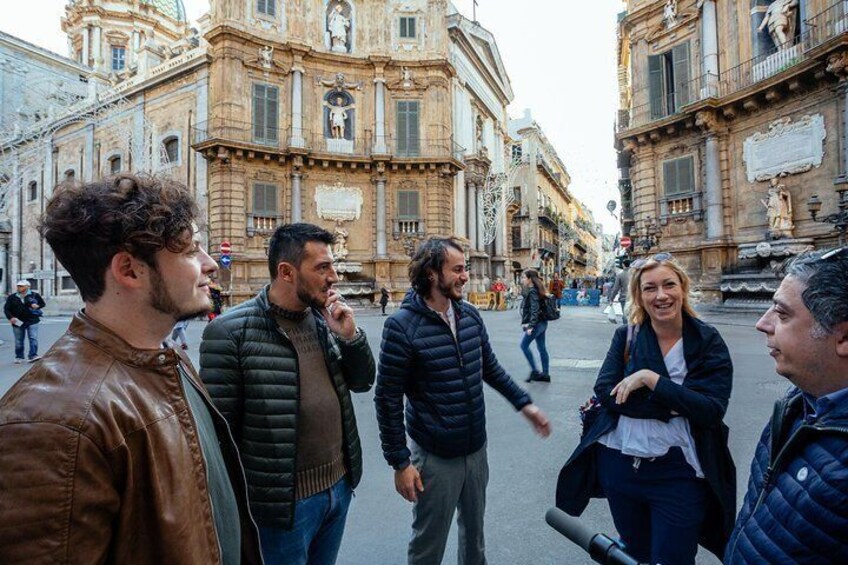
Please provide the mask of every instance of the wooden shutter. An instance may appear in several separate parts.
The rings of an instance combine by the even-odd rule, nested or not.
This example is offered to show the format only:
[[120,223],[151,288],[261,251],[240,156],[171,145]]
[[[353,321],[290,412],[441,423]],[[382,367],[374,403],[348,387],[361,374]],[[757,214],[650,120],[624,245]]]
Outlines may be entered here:
[[664,194],[667,196],[675,194],[679,191],[678,189],[677,160],[671,160],[663,162]]
[[673,48],[672,53],[674,100],[674,104],[670,111],[675,112],[690,102],[690,64],[689,43],[686,42]]
[[649,90],[650,106],[652,119],[662,118],[666,115],[666,111],[664,103],[665,95],[665,71],[664,58],[662,55],[648,56]]
[[273,184],[259,183],[255,183],[253,195],[253,215],[271,217],[277,215],[277,186]]
[[694,178],[694,159],[691,155],[678,160],[678,188],[680,193],[690,193],[695,191]]
[[398,191],[398,218],[403,220],[410,219],[419,219],[419,195],[418,191]]
[[397,150],[398,154],[405,156],[417,156],[419,152],[419,101],[397,101],[397,122],[396,126]]
[[278,88],[270,85],[255,84],[253,95],[253,110],[254,114],[253,125],[253,129],[254,141],[261,143],[276,143],[278,139]]

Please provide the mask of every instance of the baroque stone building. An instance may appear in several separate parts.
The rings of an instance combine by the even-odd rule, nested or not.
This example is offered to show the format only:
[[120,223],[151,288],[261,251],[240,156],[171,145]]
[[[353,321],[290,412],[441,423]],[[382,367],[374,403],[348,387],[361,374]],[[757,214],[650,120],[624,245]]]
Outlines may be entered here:
[[[484,290],[494,274],[503,274],[509,262],[505,222],[494,217],[486,178],[505,169],[506,107],[513,95],[493,36],[481,26],[462,17],[447,0],[322,0],[212,0],[196,31],[188,27],[181,0],[76,0],[69,2],[61,26],[68,36],[69,59],[18,41],[11,48],[19,57],[44,59],[63,76],[49,80],[51,90],[72,93],[59,101],[45,99],[34,114],[8,116],[4,103],[0,191],[11,201],[1,209],[9,224],[7,281],[27,277],[58,309],[69,310],[80,303],[73,283],[34,231],[34,223],[56,184],[64,180],[91,181],[125,169],[166,173],[189,186],[200,204],[203,239],[215,256],[222,241],[232,244],[232,266],[220,272],[234,304],[250,296],[268,280],[266,249],[268,237],[281,222],[306,221],[323,225],[340,236],[335,252],[344,281],[339,285],[347,297],[367,301],[384,284],[399,298],[408,285],[406,271],[409,257],[425,236],[457,234],[467,242],[472,273],[471,290]],[[17,94],[40,99],[26,84],[35,71],[31,63],[8,72],[3,65],[1,86],[18,77]]]
[[848,151],[846,140],[848,77],[848,19],[845,2],[829,0],[747,0],[729,3],[712,0],[630,0],[620,17],[618,42],[620,99],[616,140],[619,150],[624,234],[632,236],[637,254],[671,251],[684,263],[705,297],[731,305],[762,305],[779,282],[774,267],[784,259],[806,249],[834,245],[838,237],[831,225],[813,221],[807,205],[821,205],[821,215],[837,212],[841,200],[844,208]]

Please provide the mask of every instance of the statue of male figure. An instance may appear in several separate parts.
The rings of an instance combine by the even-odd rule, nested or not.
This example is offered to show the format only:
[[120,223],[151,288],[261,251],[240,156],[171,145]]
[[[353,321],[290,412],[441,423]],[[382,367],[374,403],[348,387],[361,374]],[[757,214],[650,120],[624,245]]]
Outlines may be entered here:
[[789,46],[788,42],[793,38],[795,30],[796,12],[799,4],[798,0],[776,0],[769,5],[766,11],[764,19],[758,29],[759,33],[767,28],[777,49],[783,49]]

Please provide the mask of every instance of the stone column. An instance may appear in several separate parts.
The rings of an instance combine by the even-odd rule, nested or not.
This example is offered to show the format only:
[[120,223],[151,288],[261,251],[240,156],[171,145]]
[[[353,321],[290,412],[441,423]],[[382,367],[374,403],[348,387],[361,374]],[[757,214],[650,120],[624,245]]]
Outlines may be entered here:
[[[93,28],[93,51],[92,55],[93,63],[93,67],[96,72],[104,71],[103,66],[102,39],[102,30],[99,26]],[[111,70],[111,66],[110,64],[109,70]]]
[[378,258],[387,258],[387,246],[386,223],[387,212],[386,189],[386,179],[382,177],[375,178],[376,188],[376,249]]
[[82,52],[82,59],[81,63],[85,66],[89,66],[90,51],[89,40],[89,28],[85,26],[82,30],[82,37],[83,41]]
[[292,223],[302,222],[302,191],[301,189],[302,173],[296,171],[291,173],[292,191],[291,190],[292,206],[291,205],[292,213],[292,217],[291,219]]
[[84,170],[82,176],[85,182],[91,182],[95,177],[93,169],[94,167],[94,124],[90,124],[86,129],[85,137],[84,156],[85,154],[84,165]]
[[305,142],[302,121],[302,87],[303,67],[296,66],[292,68],[292,97],[291,120],[291,134],[289,144],[292,147],[305,147]]
[[473,180],[467,184],[466,193],[467,204],[466,208],[467,216],[467,236],[472,250],[477,250],[477,220],[476,215],[477,211],[476,200],[476,185]]
[[482,206],[482,186],[476,184],[475,189],[476,210],[477,222],[477,234],[476,238],[478,250],[485,252],[487,251],[484,241],[485,236],[484,217]]
[[719,141],[715,133],[708,132],[705,143],[705,192],[707,209],[706,210],[706,223],[707,239],[713,239],[721,238],[724,234],[723,225],[723,214],[720,160]]
[[842,142],[842,169],[841,174],[842,178],[848,180],[848,80],[844,79],[840,81],[838,88],[842,99],[842,119],[843,123]]
[[719,75],[718,54],[718,38],[716,0],[705,0],[702,8],[701,29],[702,39],[701,43],[702,47],[704,81],[702,95],[713,97],[718,96],[718,79]]
[[373,153],[378,154],[384,154],[388,153],[385,130],[386,130],[385,99],[385,79],[381,77],[374,80],[375,84],[375,138],[374,142]]
[[461,237],[468,237],[466,203],[466,199],[465,171],[459,170],[454,178],[454,192],[455,214],[455,220],[454,233]]

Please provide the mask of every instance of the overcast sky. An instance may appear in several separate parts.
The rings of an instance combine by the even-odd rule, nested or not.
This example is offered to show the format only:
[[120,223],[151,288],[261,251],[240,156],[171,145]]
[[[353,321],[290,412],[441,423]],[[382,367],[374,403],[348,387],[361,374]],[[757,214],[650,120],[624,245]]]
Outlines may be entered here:
[[[525,108],[529,108],[566,165],[572,178],[571,191],[592,209],[596,221],[603,223],[606,233],[618,233],[618,223],[606,209],[607,200],[618,199],[613,138],[613,127],[617,101],[615,48],[616,14],[624,8],[622,0],[525,0],[519,3],[508,0],[478,0],[477,19],[495,37],[516,97],[509,108],[510,116],[520,117]],[[66,38],[59,28],[66,0],[29,0],[15,3],[15,9],[6,9],[0,19],[0,30],[67,56]],[[208,10],[208,0],[183,0],[189,19],[193,21]],[[460,12],[471,19],[473,0],[452,0]]]

